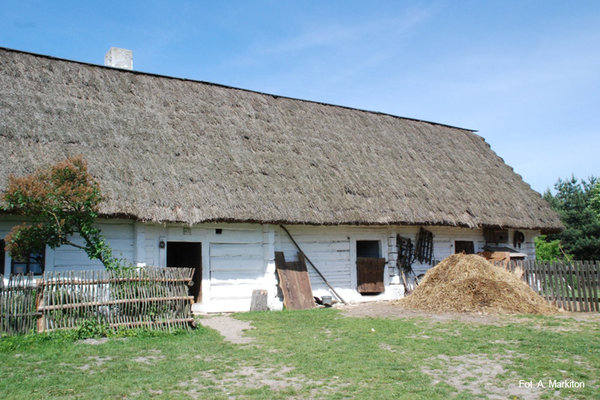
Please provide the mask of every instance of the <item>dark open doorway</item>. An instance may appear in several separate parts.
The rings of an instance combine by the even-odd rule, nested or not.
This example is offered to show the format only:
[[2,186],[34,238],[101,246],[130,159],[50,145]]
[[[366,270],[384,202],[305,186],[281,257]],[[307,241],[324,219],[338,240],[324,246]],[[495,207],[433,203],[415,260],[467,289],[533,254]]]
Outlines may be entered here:
[[202,247],[200,242],[173,242],[169,241],[167,244],[167,267],[182,267],[195,268],[193,276],[193,285],[190,289],[190,295],[194,297],[195,302],[200,302],[202,297],[201,294],[202,268]]

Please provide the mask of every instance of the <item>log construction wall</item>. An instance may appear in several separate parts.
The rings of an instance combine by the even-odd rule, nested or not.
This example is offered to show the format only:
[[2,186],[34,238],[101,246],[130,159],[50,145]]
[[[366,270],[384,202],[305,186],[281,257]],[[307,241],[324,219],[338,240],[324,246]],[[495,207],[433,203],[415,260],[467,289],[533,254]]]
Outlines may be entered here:
[[[167,250],[169,242],[185,242],[200,243],[202,252],[202,301],[193,305],[193,310],[199,312],[246,311],[250,307],[252,291],[256,289],[267,289],[270,309],[282,309],[282,303],[277,285],[274,257],[274,251],[283,251],[287,261],[297,261],[297,249],[283,230],[278,225],[258,224],[229,224],[219,223],[188,226],[181,224],[152,224],[123,219],[100,220],[98,225],[112,247],[114,254],[135,265],[167,267]],[[357,302],[396,298],[403,295],[403,288],[398,283],[396,234],[414,240],[419,230],[419,226],[286,226],[305,253],[340,295],[348,302]],[[383,279],[386,292],[376,295],[362,295],[357,291],[356,254],[357,247],[356,242],[362,240],[379,241],[380,258],[387,260]],[[426,227],[434,234],[434,260],[441,260],[454,252],[454,241],[459,240],[473,241],[476,252],[481,251],[485,243],[482,230],[446,227]],[[69,246],[64,246],[54,250],[46,248],[46,270],[63,271],[69,270],[102,269],[101,262],[89,260],[83,251]],[[315,296],[331,295],[330,291],[312,267],[307,263],[312,288]],[[519,251],[535,258],[534,238],[540,233],[536,231],[525,231],[525,241]],[[4,217],[0,222],[0,236],[4,236],[19,220]],[[426,272],[430,265],[414,264],[413,268],[417,274]],[[10,273],[10,256],[5,254],[6,274]],[[509,239],[515,231],[509,230]]]

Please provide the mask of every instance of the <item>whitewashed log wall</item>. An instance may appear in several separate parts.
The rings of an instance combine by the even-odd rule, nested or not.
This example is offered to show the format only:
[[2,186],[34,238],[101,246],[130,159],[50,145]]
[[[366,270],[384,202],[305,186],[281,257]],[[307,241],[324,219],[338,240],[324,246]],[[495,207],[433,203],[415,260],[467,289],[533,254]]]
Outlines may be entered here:
[[[174,224],[164,225],[144,223],[121,219],[101,221],[98,225],[113,249],[115,255],[137,265],[166,266],[166,248],[159,248],[160,241],[202,242],[202,302],[194,305],[193,310],[200,312],[244,311],[249,309],[252,291],[256,289],[266,289],[269,294],[269,306],[273,309],[281,309],[282,305],[278,291],[274,260],[274,251],[283,251],[287,260],[297,260],[297,250],[282,229],[275,225],[247,224],[202,224],[191,227]],[[344,226],[286,226],[304,251],[330,283],[346,301],[355,302],[388,299],[399,295],[398,286],[391,284],[393,276],[397,274],[396,261],[397,257],[396,234],[415,240],[419,227],[395,226],[376,227]],[[387,292],[376,296],[362,296],[356,290],[356,240],[379,240],[381,256],[387,260],[384,282]],[[485,243],[482,230],[445,227],[427,227],[434,233],[434,259],[441,260],[454,252],[454,240],[473,240],[476,252],[481,251]],[[46,249],[46,270],[98,269],[103,267],[99,262],[89,260],[83,251],[69,246],[64,246],[54,250]],[[312,267],[308,265],[309,275],[315,296],[331,295],[330,291]],[[525,242],[519,250],[531,257],[535,257],[534,238],[539,235],[539,231],[525,231]],[[4,218],[0,223],[0,236],[4,236],[19,220]],[[431,266],[414,264],[416,274],[424,273]],[[5,255],[5,265],[10,269],[10,257]],[[510,246],[514,230],[509,230]]]

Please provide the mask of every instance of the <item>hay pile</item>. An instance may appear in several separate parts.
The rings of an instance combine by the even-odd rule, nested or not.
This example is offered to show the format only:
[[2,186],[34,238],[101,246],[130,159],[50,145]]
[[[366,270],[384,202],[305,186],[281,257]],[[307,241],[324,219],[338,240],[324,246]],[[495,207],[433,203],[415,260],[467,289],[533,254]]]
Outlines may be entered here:
[[550,305],[524,282],[516,276],[500,267],[496,267],[478,255],[455,254],[448,257],[433,268],[429,270],[415,291],[399,302],[405,307],[438,312],[481,312],[499,314],[513,314],[517,313],[538,314],[552,314],[557,312],[556,308]]

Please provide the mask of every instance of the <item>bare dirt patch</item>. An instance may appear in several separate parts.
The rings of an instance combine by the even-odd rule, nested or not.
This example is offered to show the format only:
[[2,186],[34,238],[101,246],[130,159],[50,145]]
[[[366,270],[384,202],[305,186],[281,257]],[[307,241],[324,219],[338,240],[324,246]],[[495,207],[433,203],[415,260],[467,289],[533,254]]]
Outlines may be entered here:
[[97,366],[101,366],[105,363],[112,360],[112,357],[108,356],[104,357],[96,356],[91,356],[87,359],[93,361],[96,365]]
[[388,351],[394,353],[398,352],[394,349],[389,344],[385,343],[380,343],[379,346],[382,350]]
[[86,359],[92,363],[88,363],[76,368],[82,371],[89,371],[89,373],[94,373],[95,371],[91,368],[95,367],[99,368],[101,367],[107,362],[112,360],[112,357],[109,356],[105,357],[93,356],[91,356]]
[[162,360],[166,357],[162,356],[155,356],[151,355],[149,356],[140,356],[132,359],[132,361],[140,363],[148,364],[152,364],[156,362],[157,361]]
[[539,399],[542,393],[541,389],[534,386],[533,388],[520,387],[517,379],[509,385],[504,384],[496,377],[507,372],[503,365],[510,363],[510,355],[495,355],[491,356],[476,354],[470,354],[452,357],[442,355],[426,361],[431,365],[422,367],[422,371],[433,378],[433,384],[443,382],[455,388],[460,392],[468,392],[477,396],[484,396],[489,399],[504,399],[508,397],[529,400]]
[[104,338],[91,338],[80,340],[78,343],[90,345],[98,345],[106,343],[109,339],[106,337],[102,337]]
[[158,361],[166,359],[165,358],[165,356],[161,354],[161,351],[157,349],[149,349],[147,355],[137,357],[132,359],[132,361],[140,363],[149,364],[153,364]]
[[254,341],[253,337],[244,336],[244,332],[253,328],[250,322],[235,319],[229,315],[223,314],[225,315],[207,316],[199,321],[202,325],[216,330],[224,337],[225,341],[237,344],[247,344]]
[[207,389],[213,394],[218,392],[231,398],[235,398],[234,393],[239,390],[256,389],[266,387],[271,390],[276,392],[294,390],[299,390],[306,385],[310,385],[316,387],[323,386],[324,382],[312,380],[302,376],[290,376],[290,372],[294,369],[290,367],[272,368],[271,367],[259,368],[252,366],[242,365],[232,371],[222,374],[217,374],[212,370],[198,372],[198,376],[185,381],[180,382],[176,385],[181,389],[175,391],[186,395],[192,398],[203,398]]

